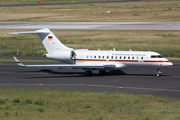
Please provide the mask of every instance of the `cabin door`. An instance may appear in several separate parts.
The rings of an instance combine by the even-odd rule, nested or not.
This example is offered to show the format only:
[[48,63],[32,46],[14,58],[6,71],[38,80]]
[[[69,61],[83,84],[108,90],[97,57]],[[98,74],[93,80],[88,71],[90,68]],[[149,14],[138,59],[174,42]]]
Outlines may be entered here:
[[138,61],[139,63],[143,63],[144,59],[143,61],[144,58],[142,56],[138,56]]

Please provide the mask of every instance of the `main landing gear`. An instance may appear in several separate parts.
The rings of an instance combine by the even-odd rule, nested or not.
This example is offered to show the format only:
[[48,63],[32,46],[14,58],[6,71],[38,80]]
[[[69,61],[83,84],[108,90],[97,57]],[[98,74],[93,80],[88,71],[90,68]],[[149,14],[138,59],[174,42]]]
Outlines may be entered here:
[[92,71],[93,70],[86,70],[85,75],[87,76],[91,76],[93,74]]
[[162,73],[160,70],[160,68],[157,68],[157,74],[156,72],[158,78],[159,77],[160,77]]
[[99,70],[99,74],[101,75],[105,75],[106,73],[106,71],[104,70]]
[[[85,73],[86,76],[91,76],[93,74],[92,70],[86,70]],[[99,70],[99,74],[101,75],[105,75],[106,74],[106,70]]]

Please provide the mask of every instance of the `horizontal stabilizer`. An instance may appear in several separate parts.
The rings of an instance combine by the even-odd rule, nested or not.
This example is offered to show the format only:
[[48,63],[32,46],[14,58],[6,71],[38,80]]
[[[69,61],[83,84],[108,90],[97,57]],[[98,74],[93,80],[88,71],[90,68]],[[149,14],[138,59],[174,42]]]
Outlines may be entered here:
[[19,32],[12,32],[9,34],[40,34],[45,33],[46,34],[50,33],[50,30],[48,28],[44,28],[44,29],[33,31]]

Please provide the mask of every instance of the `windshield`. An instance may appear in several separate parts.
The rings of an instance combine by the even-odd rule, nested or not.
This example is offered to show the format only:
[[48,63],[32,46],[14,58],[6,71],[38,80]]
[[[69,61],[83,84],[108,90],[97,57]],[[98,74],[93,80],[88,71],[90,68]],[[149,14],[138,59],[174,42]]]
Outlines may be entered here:
[[159,58],[163,58],[163,56],[159,55],[156,56]]
[[151,55],[151,58],[163,58],[163,56],[159,55]]

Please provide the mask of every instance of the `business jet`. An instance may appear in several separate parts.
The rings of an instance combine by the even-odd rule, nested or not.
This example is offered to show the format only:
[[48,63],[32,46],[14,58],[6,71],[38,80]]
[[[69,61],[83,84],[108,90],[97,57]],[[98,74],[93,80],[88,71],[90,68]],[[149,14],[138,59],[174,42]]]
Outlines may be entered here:
[[66,47],[48,28],[38,30],[34,31],[20,32],[14,32],[10,34],[38,34],[43,44],[47,51],[47,54],[42,55],[47,58],[59,61],[66,63],[67,64],[45,65],[25,65],[22,63],[14,56],[15,61],[16,61],[19,66],[45,68],[43,67],[50,68],[64,68],[77,69],[81,69],[85,70],[85,75],[90,76],[93,72],[91,71],[95,70],[99,70],[99,74],[101,75],[105,75],[107,70],[116,70],[121,69],[138,67],[145,68],[157,68],[157,73],[155,74],[159,77],[160,77],[162,72],[159,70],[163,67],[173,66],[172,65],[174,64],[168,60],[158,53],[157,52],[145,51],[117,51],[114,49],[109,51],[103,50],[98,50],[78,49],[74,50],[73,48]]

